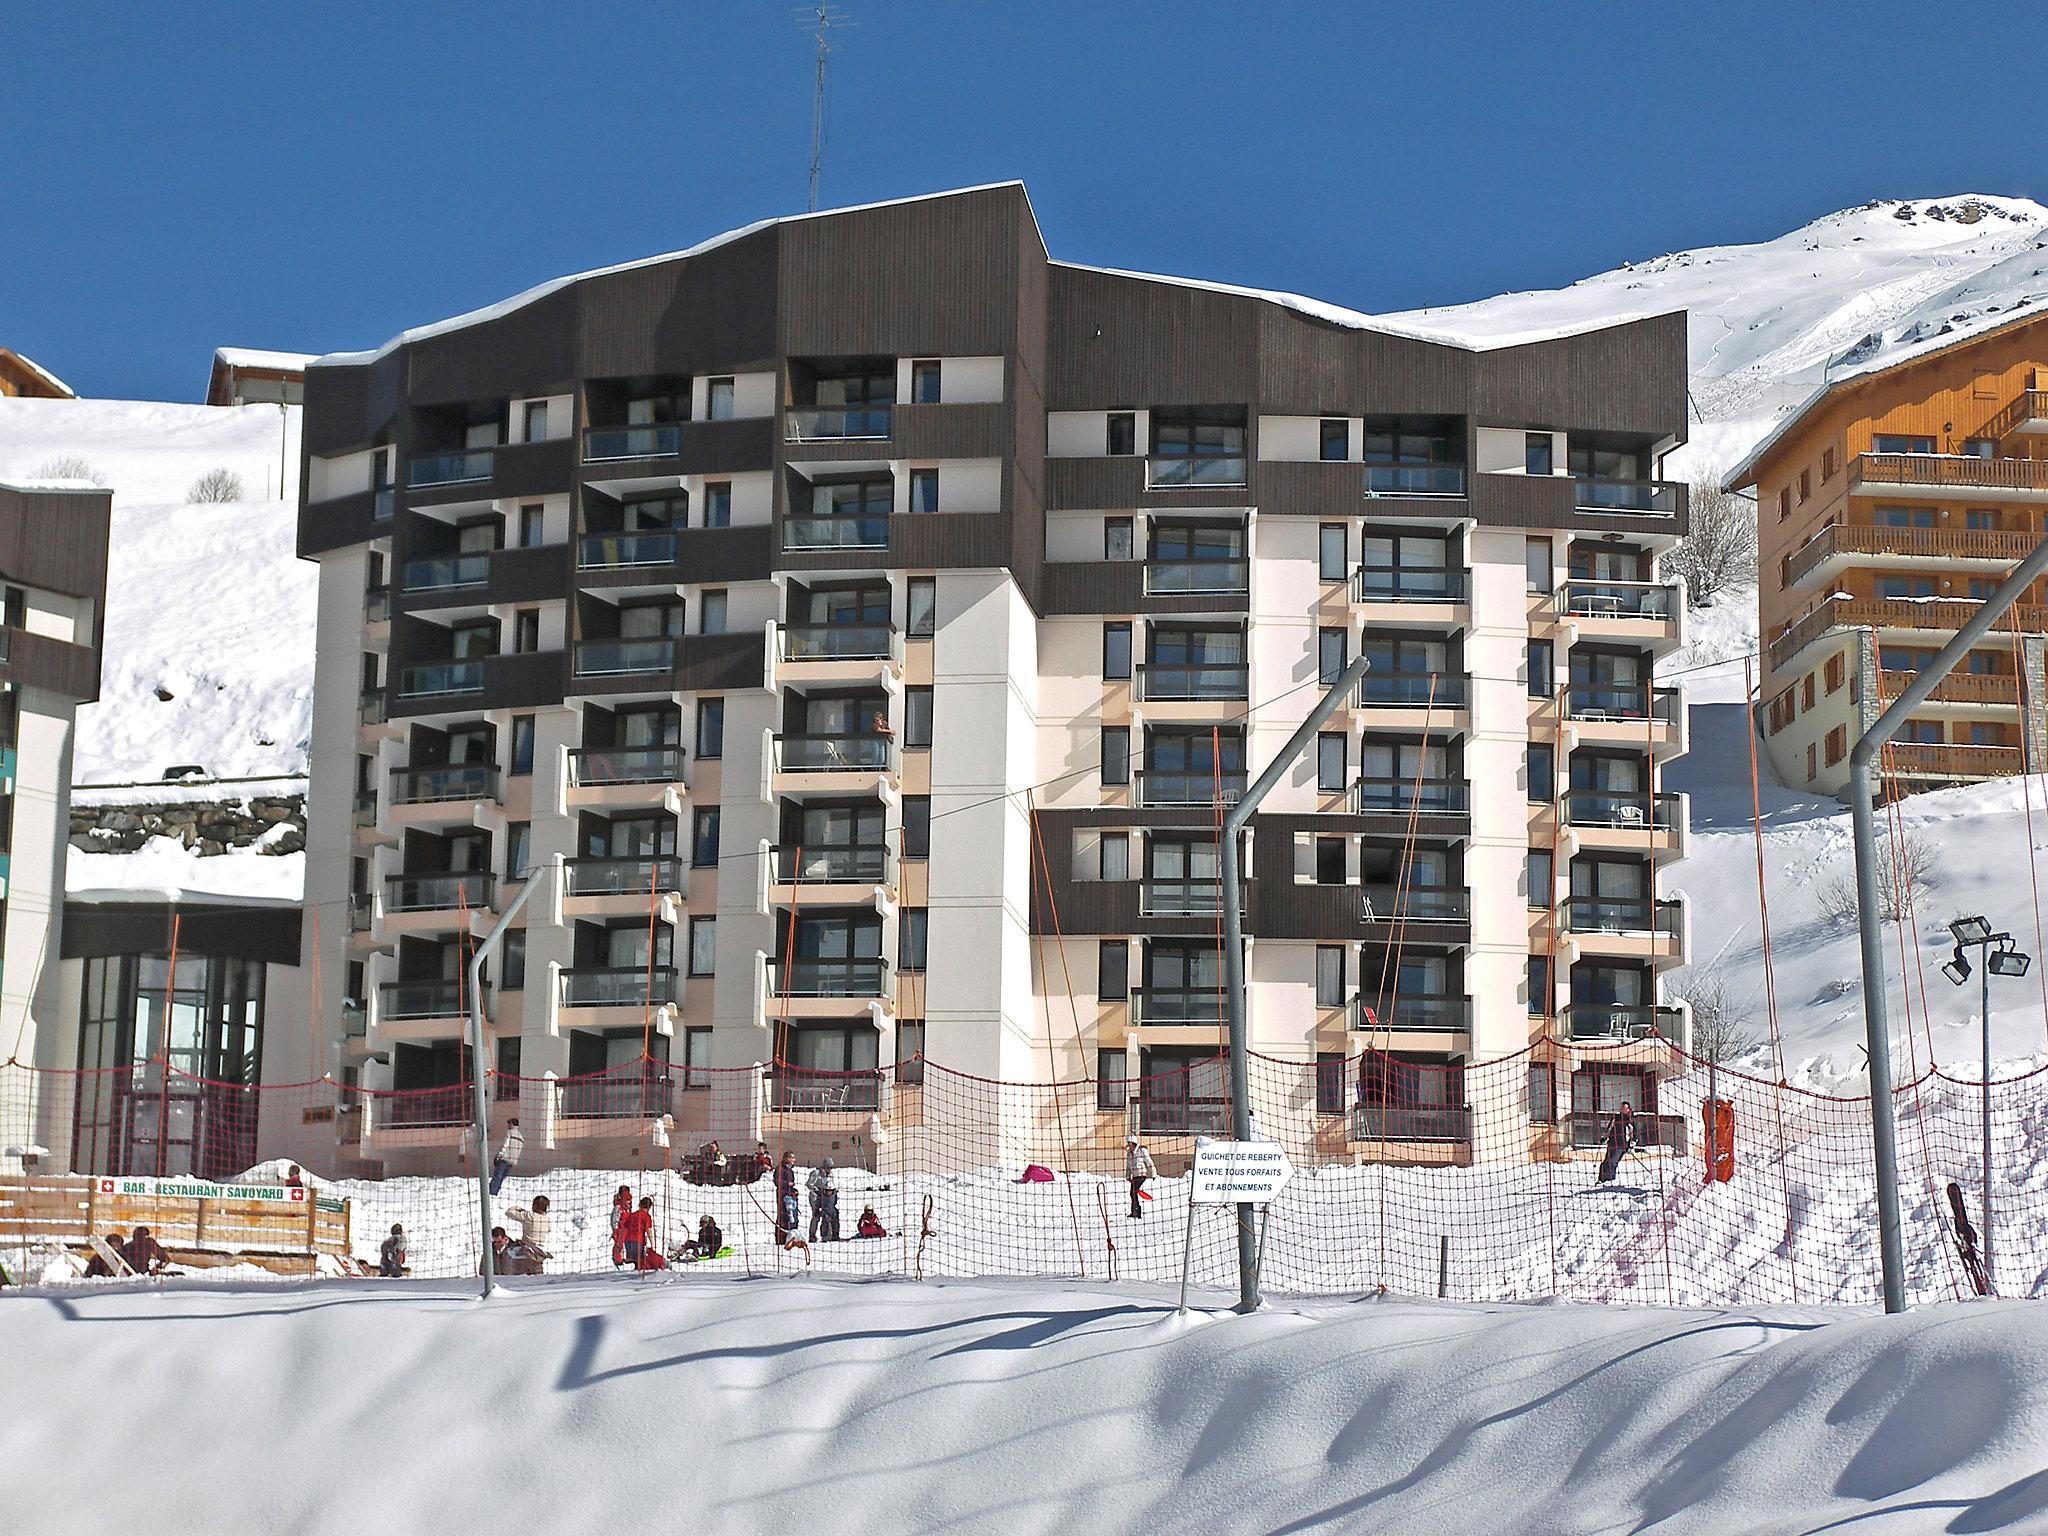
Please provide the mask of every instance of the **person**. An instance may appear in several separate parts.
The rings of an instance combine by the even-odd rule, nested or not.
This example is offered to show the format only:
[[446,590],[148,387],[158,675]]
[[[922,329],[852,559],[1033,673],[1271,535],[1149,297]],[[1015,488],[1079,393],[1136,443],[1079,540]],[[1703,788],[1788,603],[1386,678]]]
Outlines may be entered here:
[[146,1226],[137,1226],[133,1231],[123,1251],[129,1265],[137,1275],[151,1275],[164,1273],[169,1267],[168,1255]]
[[798,1180],[793,1151],[785,1151],[780,1164],[776,1165],[774,1173],[777,1219],[775,1231],[775,1240],[778,1248],[786,1243],[800,1222],[800,1209],[798,1195]]
[[620,1228],[622,1223],[633,1210],[633,1196],[629,1185],[621,1184],[614,1195],[610,1216],[610,1225],[612,1248],[612,1262],[615,1268],[627,1263],[623,1250]]
[[407,1272],[407,1259],[406,1238],[402,1224],[394,1223],[387,1238],[381,1243],[378,1272],[381,1278],[395,1278],[404,1276]]
[[510,1119],[507,1131],[492,1167],[489,1187],[491,1194],[496,1195],[509,1175],[517,1166],[523,1153],[524,1142],[519,1120],[515,1117]]
[[727,1160],[715,1139],[704,1144],[697,1153],[694,1181],[701,1185],[715,1185],[728,1183]]
[[549,1198],[544,1194],[533,1197],[531,1208],[510,1206],[505,1213],[522,1227],[521,1237],[510,1246],[508,1273],[541,1274],[543,1262],[552,1256],[546,1247],[551,1223]]
[[707,1259],[716,1257],[724,1243],[722,1232],[711,1215],[705,1214],[700,1219],[695,1240],[682,1245],[680,1252],[683,1257],[694,1259]]
[[654,1228],[653,1197],[642,1197],[636,1210],[629,1210],[620,1221],[617,1228],[617,1242],[625,1263],[637,1269],[644,1267],[643,1262],[648,1250]]
[[773,1171],[774,1163],[766,1142],[760,1141],[751,1156],[740,1159],[734,1173],[735,1182],[750,1184]]
[[811,1211],[808,1240],[813,1243],[824,1241],[836,1241],[838,1237],[837,1191],[833,1181],[833,1159],[825,1156],[811,1172],[807,1181]]
[[1157,1176],[1156,1166],[1149,1152],[1139,1141],[1136,1135],[1128,1135],[1126,1141],[1126,1174],[1130,1188],[1130,1218],[1142,1218],[1141,1192],[1146,1181]]
[[[110,1265],[105,1257],[95,1249],[88,1261],[84,1274],[85,1278],[115,1277],[118,1271]],[[106,1247],[126,1263],[126,1247],[121,1236],[117,1230],[107,1234],[103,1240]]]
[[860,1239],[884,1238],[888,1235],[872,1205],[864,1205],[857,1224],[856,1237]]
[[871,735],[878,738],[885,739],[893,738],[893,730],[890,725],[886,711],[878,710],[873,713],[871,724]]
[[305,1189],[304,1180],[299,1166],[295,1164],[289,1164],[284,1184],[287,1189]]
[[1637,1145],[1636,1134],[1631,1103],[1623,1102],[1611,1120],[1606,1137],[1604,1153],[1599,1167],[1597,1182],[1604,1183],[1613,1181],[1617,1175],[1622,1158]]
[[[512,1245],[505,1228],[501,1226],[494,1226],[491,1231],[491,1246],[494,1273],[501,1275],[513,1272],[511,1267],[513,1263]],[[481,1262],[478,1273],[482,1272]]]

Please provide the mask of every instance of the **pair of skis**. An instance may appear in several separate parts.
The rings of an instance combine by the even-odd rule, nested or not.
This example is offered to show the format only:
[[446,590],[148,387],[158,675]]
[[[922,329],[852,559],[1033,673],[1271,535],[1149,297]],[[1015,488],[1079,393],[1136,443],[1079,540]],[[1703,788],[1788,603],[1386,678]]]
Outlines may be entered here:
[[1988,1296],[1992,1294],[1978,1244],[1978,1235],[1968,1216],[1962,1191],[1955,1181],[1947,1184],[1947,1196],[1951,1208],[1953,1236],[1963,1265],[1977,1295]]

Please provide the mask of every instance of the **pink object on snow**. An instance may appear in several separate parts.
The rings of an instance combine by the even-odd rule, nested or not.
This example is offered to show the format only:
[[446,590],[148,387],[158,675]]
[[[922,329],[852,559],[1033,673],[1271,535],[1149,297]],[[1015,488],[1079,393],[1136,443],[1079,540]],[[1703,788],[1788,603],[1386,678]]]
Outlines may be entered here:
[[1026,1166],[1016,1182],[1023,1183],[1034,1183],[1051,1182],[1055,1179],[1052,1171],[1044,1166],[1035,1164]]

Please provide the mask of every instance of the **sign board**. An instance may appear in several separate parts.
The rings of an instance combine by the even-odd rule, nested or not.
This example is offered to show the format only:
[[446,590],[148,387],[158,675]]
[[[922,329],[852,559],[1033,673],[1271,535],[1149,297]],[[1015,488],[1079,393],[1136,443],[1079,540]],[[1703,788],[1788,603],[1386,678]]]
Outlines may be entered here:
[[1286,1151],[1277,1143],[1264,1141],[1198,1140],[1195,1145],[1190,1187],[1191,1204],[1265,1204],[1273,1201],[1294,1171]]
[[267,1184],[220,1184],[188,1179],[129,1176],[111,1177],[101,1176],[94,1181],[99,1194],[142,1199],[197,1199],[273,1203],[302,1206],[312,1202],[320,1210],[341,1211],[345,1202],[332,1197],[314,1195],[306,1189]]

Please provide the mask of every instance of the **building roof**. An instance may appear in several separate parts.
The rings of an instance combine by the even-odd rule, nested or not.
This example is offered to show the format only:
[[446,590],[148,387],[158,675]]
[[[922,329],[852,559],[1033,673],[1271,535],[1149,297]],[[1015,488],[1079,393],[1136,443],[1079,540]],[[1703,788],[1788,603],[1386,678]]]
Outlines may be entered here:
[[9,348],[0,348],[0,360],[11,360],[61,398],[76,398],[75,391],[62,380],[27,356]]
[[232,347],[216,348],[214,359],[216,369],[224,366],[239,369],[251,369],[298,373],[315,360],[318,354],[312,354]]

